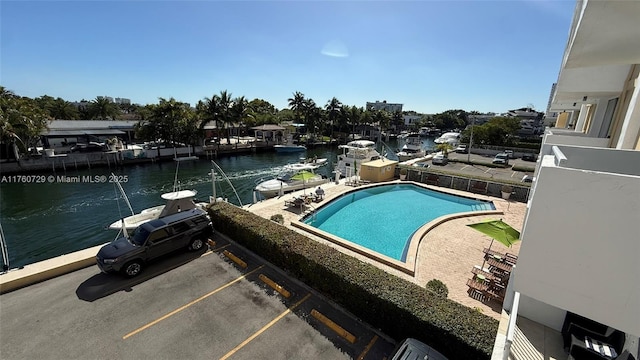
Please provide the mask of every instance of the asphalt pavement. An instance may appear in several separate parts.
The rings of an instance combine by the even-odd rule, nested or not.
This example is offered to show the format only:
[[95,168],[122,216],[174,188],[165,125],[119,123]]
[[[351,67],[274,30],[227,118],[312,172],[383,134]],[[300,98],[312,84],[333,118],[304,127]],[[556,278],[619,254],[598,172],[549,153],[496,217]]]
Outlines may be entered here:
[[219,234],[215,234],[212,251],[192,253],[180,252],[148,266],[138,278],[131,279],[100,273],[96,265],[0,296],[0,358],[5,359],[291,359],[339,359],[343,358],[382,359],[390,355],[396,342],[367,325],[305,285]]

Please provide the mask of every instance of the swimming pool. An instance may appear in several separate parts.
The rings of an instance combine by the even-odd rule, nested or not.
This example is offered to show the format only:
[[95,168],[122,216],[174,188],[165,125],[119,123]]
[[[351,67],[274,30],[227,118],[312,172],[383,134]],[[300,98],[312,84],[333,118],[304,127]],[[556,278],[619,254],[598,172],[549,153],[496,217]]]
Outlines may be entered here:
[[442,216],[459,213],[479,211],[496,211],[493,202],[473,199],[447,194],[411,184],[390,184],[371,187],[348,193],[332,201],[304,219],[303,223],[396,260],[404,262],[414,233],[424,225]]

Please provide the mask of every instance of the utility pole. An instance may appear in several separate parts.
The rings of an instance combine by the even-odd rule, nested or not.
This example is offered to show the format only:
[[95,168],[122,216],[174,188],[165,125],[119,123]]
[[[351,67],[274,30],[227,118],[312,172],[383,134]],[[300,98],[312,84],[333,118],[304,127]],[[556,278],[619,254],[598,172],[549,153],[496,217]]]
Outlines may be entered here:
[[471,128],[470,141],[468,151],[468,156],[467,161],[469,164],[470,160],[470,156],[473,139],[473,129],[475,125],[475,115],[473,118],[473,122]]

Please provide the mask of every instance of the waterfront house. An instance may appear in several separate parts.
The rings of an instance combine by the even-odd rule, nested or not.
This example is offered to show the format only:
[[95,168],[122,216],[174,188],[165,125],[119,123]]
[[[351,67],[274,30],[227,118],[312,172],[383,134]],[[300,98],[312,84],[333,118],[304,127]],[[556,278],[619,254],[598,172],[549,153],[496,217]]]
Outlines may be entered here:
[[558,78],[548,112],[559,114],[555,127],[546,129],[536,168],[521,234],[522,243],[515,269],[512,273],[503,307],[501,326],[497,336],[492,359],[566,358],[561,333],[567,314],[572,313],[625,333],[625,346],[637,359],[640,330],[640,263],[638,259],[640,252],[639,226],[640,212],[640,42],[640,1],[596,1],[578,0]]

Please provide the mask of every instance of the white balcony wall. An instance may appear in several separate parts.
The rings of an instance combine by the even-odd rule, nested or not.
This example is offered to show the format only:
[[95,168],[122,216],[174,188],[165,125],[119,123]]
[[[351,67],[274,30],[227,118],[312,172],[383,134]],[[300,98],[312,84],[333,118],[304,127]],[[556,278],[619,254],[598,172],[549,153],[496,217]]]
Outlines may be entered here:
[[[640,153],[631,151],[621,151],[609,149],[562,147],[566,159],[557,166],[558,158],[548,155],[541,160],[534,196],[531,201],[522,236],[523,240],[513,287],[523,295],[557,308],[575,312],[637,336],[640,335],[640,289],[637,282],[640,277],[640,263],[638,259],[640,252],[640,170]],[[591,158],[590,164],[583,158],[583,153]],[[628,175],[613,173],[623,169]],[[622,164],[629,161],[635,161],[634,165]],[[532,311],[544,311],[535,306]],[[578,168],[585,165],[589,170]]]
[[620,94],[623,88],[631,67],[631,65],[610,65],[608,66],[597,66],[585,68],[567,69],[563,69],[560,75],[556,89],[556,93],[554,98],[554,102],[559,102],[566,100],[581,101],[584,95],[599,94]]

